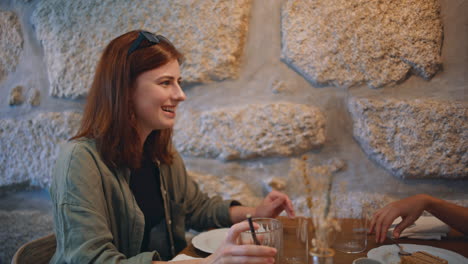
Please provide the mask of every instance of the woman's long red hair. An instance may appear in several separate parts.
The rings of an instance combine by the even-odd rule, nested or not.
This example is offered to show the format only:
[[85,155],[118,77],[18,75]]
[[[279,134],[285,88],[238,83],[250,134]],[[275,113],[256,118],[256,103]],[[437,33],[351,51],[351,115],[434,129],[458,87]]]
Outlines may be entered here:
[[140,48],[128,55],[129,48],[133,42],[139,35],[139,31],[131,31],[112,40],[105,49],[98,63],[93,82],[88,95],[80,128],[75,136],[70,139],[87,138],[95,139],[98,150],[104,162],[111,168],[125,167],[132,168],[140,167],[143,150],[153,159],[168,164],[172,163],[173,156],[171,150],[171,143],[172,129],[156,130],[151,133],[144,143],[144,150],[141,149],[143,139],[139,138],[134,111],[134,104],[132,99],[135,89],[136,77],[142,73],[159,67],[175,59],[181,61],[183,56],[170,42],[163,40],[158,44],[152,45],[146,40],[140,44]]

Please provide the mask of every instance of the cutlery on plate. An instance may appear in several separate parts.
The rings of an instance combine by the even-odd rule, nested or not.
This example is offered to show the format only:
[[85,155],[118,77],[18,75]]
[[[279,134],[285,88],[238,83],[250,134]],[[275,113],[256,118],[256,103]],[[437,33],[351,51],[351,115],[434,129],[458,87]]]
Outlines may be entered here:
[[392,236],[391,239],[396,246],[398,246],[399,250],[398,254],[401,256],[408,256],[412,255],[412,253],[405,251],[401,245],[400,246]]

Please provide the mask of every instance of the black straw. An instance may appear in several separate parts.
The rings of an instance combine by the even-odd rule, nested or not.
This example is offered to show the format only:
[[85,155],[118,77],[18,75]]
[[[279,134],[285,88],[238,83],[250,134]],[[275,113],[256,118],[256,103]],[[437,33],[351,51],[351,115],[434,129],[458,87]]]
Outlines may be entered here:
[[255,230],[253,224],[252,218],[250,214],[247,214],[246,216],[249,223],[251,233],[253,240],[256,245],[260,245],[260,243],[257,238],[256,235]]

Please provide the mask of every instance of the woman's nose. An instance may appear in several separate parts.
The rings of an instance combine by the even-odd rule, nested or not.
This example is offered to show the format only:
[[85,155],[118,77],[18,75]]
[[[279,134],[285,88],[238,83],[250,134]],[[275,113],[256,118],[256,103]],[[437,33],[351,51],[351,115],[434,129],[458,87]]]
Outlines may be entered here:
[[186,98],[186,96],[180,85],[181,84],[177,84],[175,85],[174,98],[179,101],[184,101]]

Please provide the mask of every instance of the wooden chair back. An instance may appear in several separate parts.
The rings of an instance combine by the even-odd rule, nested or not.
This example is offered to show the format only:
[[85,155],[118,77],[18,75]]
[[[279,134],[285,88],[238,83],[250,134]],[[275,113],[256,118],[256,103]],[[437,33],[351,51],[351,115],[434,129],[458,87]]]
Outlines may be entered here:
[[13,264],[48,264],[53,256],[55,252],[56,248],[56,239],[54,233],[46,236],[29,242],[20,247],[16,252],[11,262]]

